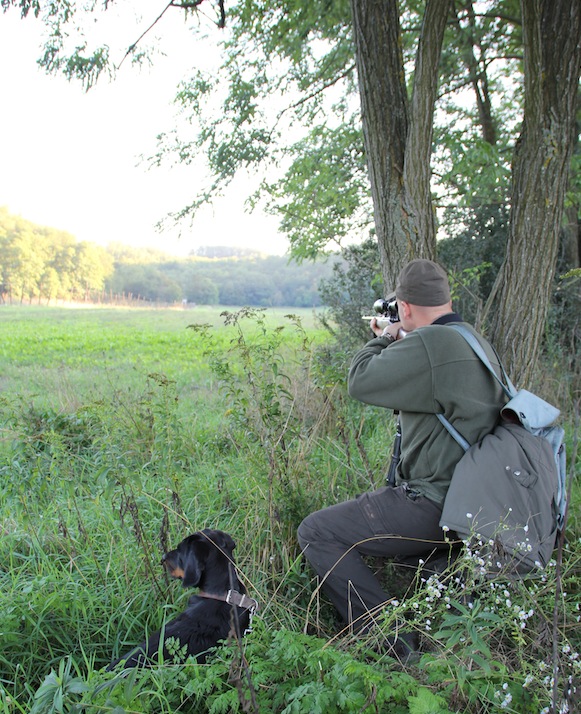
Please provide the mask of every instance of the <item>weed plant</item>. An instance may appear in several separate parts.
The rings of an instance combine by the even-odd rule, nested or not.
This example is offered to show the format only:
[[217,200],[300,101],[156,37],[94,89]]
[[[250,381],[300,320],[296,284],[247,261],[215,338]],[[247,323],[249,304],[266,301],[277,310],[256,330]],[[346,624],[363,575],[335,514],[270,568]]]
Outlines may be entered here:
[[[0,411],[3,438],[0,453],[0,714],[220,712],[379,712],[421,714],[505,712],[572,712],[579,706],[581,537],[578,481],[573,478],[567,533],[548,568],[537,576],[518,580],[488,572],[486,543],[470,542],[443,573],[430,572],[428,563],[392,565],[381,570],[393,596],[367,638],[354,638],[340,626],[299,552],[294,532],[306,513],[383,483],[394,431],[390,415],[347,398],[343,373],[321,333],[298,317],[245,309],[209,321],[207,314],[86,312],[77,319],[47,309],[23,312],[22,320],[0,323],[0,334],[13,336],[3,344],[4,375]],[[228,531],[238,543],[235,553],[240,575],[261,606],[243,643],[225,642],[204,666],[180,659],[127,673],[104,671],[106,665],[182,609],[190,593],[167,579],[159,563],[161,555],[189,533],[207,526]],[[381,652],[383,637],[404,623],[420,633],[423,657],[406,667]],[[47,386],[28,381],[35,364],[46,370]],[[67,400],[52,390],[61,375],[66,381]],[[570,455],[574,452],[575,424],[567,423]],[[104,342],[108,342],[106,366],[101,358]],[[50,343],[30,337],[53,334]]]

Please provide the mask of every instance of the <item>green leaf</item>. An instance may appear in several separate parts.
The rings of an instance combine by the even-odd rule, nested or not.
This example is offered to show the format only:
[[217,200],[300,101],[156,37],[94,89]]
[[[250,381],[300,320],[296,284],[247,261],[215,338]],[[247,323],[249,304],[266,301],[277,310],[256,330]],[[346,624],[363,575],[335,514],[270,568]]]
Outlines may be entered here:
[[448,708],[444,698],[435,694],[430,690],[421,686],[416,695],[408,697],[409,710],[409,714],[453,714]]

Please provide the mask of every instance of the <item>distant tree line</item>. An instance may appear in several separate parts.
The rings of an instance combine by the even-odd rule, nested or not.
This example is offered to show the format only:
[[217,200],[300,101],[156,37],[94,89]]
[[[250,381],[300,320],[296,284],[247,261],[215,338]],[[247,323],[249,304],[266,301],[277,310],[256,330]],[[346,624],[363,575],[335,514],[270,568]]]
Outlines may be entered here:
[[0,207],[0,291],[3,302],[41,303],[46,304],[65,301],[107,302],[134,301],[170,304],[178,302],[201,304],[308,307],[321,305],[319,283],[331,276],[334,259],[324,260],[298,265],[286,257],[261,255],[248,250],[224,247],[202,248],[186,258],[175,258],[151,249],[136,249],[120,244],[111,244],[106,248],[87,242],[79,242],[70,234],[60,230],[39,226],[18,216],[11,215],[6,208]]
[[38,226],[18,216],[11,215],[6,208],[0,207],[0,246],[1,292],[3,301],[18,302],[42,301],[49,302],[57,299],[72,300],[89,300],[94,292],[103,288],[105,281],[112,273],[114,269],[112,256],[99,246],[86,242],[77,242],[71,234],[52,228]]

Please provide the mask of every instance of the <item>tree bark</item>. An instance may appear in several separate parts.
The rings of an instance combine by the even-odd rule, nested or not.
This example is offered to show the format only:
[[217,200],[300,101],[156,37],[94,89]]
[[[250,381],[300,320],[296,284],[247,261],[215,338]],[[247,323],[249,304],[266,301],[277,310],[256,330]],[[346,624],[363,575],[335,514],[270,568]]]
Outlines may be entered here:
[[438,67],[449,4],[440,0],[427,0],[416,59],[413,93],[410,106],[406,86],[402,52],[398,0],[351,0],[356,58],[361,104],[363,133],[374,208],[374,217],[383,277],[387,290],[394,286],[397,274],[406,261],[414,257],[434,258],[436,249],[435,223],[430,190],[430,162],[433,128],[433,116],[438,80]]
[[509,371],[520,386],[530,383],[535,368],[545,324],[555,270],[565,194],[574,139],[575,115],[577,90],[581,69],[581,5],[578,0],[521,0],[523,22],[525,94],[523,126],[514,154],[511,211],[506,257],[487,306],[491,339],[501,354]]

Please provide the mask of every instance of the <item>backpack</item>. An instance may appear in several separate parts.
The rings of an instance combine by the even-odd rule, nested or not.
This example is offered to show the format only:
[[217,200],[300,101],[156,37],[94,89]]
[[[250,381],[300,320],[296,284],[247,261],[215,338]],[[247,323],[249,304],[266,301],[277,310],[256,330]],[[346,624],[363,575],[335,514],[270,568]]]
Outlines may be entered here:
[[462,540],[477,536],[481,542],[481,549],[488,554],[487,570],[526,573],[546,566],[553,552],[558,532],[564,528],[566,511],[566,460],[563,429],[552,425],[560,413],[558,409],[527,390],[516,390],[499,360],[503,380],[498,377],[480,343],[467,328],[459,324],[448,325],[459,332],[502,387],[509,400],[501,409],[499,425],[472,447],[441,413],[436,416],[465,452],[455,468],[444,503],[440,527],[455,531]]

